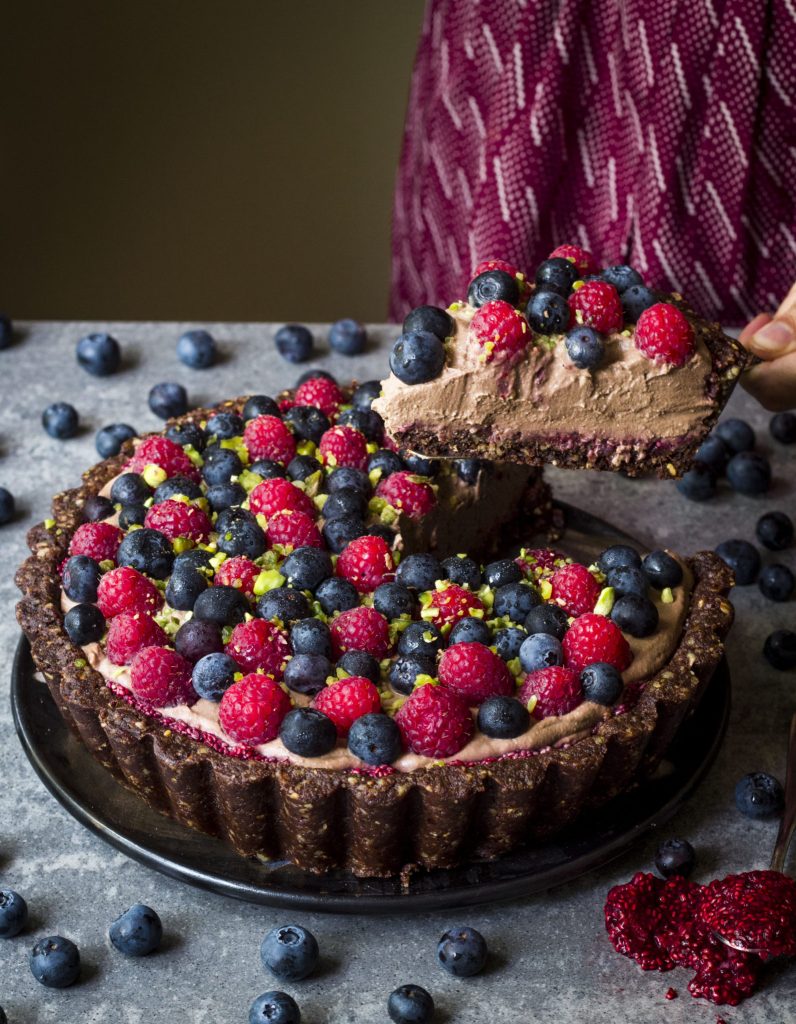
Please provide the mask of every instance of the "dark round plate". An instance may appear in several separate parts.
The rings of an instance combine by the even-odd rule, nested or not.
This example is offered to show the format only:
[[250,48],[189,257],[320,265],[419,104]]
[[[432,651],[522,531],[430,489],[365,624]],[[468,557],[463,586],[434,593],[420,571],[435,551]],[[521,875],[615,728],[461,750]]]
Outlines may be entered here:
[[240,857],[223,842],[188,829],[154,811],[101,767],[67,728],[44,683],[36,680],[27,640],[20,639],[12,671],[11,699],[16,729],[28,758],[47,789],[69,813],[103,840],[143,864],[198,887],[255,903],[320,911],[376,914],[448,908],[518,898],[562,884],[612,859],[648,829],[666,822],[695,789],[716,756],[726,729],[730,703],[730,682],[726,662],[721,664],[697,708],[681,728],[656,776],[548,843],[492,862],[475,862],[454,870],[417,871],[404,888],[398,879],[358,879],[343,871],[316,877],[284,862],[266,863]]

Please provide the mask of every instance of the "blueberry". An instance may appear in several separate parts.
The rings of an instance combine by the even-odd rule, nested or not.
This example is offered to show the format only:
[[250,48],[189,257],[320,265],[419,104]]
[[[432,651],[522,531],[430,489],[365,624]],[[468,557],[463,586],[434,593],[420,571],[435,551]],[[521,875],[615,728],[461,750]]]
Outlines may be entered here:
[[285,412],[285,419],[293,429],[294,434],[299,438],[318,444],[322,436],[330,427],[330,420],[321,410],[314,406],[306,406],[296,405]]
[[68,558],[62,571],[62,586],[68,598],[78,603],[91,603],[96,602],[98,585],[102,574],[99,564],[93,559],[84,555],[75,555]]
[[479,973],[485,965],[487,957],[487,944],[481,933],[470,927],[458,927],[447,930],[440,938],[437,949],[437,957],[441,966],[456,977],[470,977]]
[[299,981],[311,974],[317,965],[319,957],[318,944],[313,934],[301,926],[294,925],[274,928],[266,934],[261,944],[260,953],[263,965],[280,980]]
[[396,570],[396,581],[417,592],[422,592],[434,589],[435,583],[440,580],[445,578],[442,566],[437,558],[429,553],[419,553],[409,555],[402,559]]
[[441,564],[446,578],[457,585],[466,586],[475,592],[480,588],[482,577],[480,567],[472,558],[457,555],[444,559]]
[[164,420],[183,415],[188,411],[189,405],[186,389],[180,384],[175,382],[163,382],[153,386],[150,390],[148,396],[148,404],[150,409],[155,415]]
[[779,442],[785,444],[791,444],[796,442],[796,413],[788,411],[775,414],[770,421],[769,428],[772,437]]
[[620,565],[608,572],[606,581],[608,586],[613,588],[617,596],[632,594],[642,597],[647,597],[648,581],[646,576],[642,570],[630,565]]
[[70,608],[64,616],[64,627],[71,641],[77,645],[82,646],[100,640],[105,631],[105,620],[102,614],[95,605],[87,603],[79,603]]
[[0,889],[0,938],[11,938],[19,934],[26,925],[28,920],[28,908],[25,899],[14,890],[6,889]]
[[242,415],[245,423],[262,415],[269,415],[281,418],[282,413],[273,398],[263,395],[254,395],[248,398],[243,408]]
[[741,539],[733,539],[720,543],[714,550],[733,571],[735,575],[735,585],[744,586],[752,584],[756,579],[760,570],[760,556],[756,548],[750,543]]
[[397,646],[398,654],[434,656],[443,648],[443,640],[439,629],[433,624],[420,621],[411,623],[401,634]]
[[133,957],[142,957],[154,952],[160,945],[163,933],[162,923],[157,913],[150,907],[139,903],[132,906],[110,925],[108,935],[113,946],[123,955]]
[[132,526],[143,526],[148,509],[143,503],[133,503],[122,506],[120,510],[118,524],[122,530],[127,530]]
[[366,329],[362,323],[350,318],[344,318],[332,323],[329,332],[329,345],[332,350],[347,356],[359,355],[365,350],[367,339]]
[[328,495],[323,507],[323,514],[325,518],[335,518],[340,516],[351,515],[361,518],[367,513],[367,499],[361,491],[352,487],[342,487]]
[[660,591],[666,588],[674,588],[682,582],[683,574],[682,568],[679,562],[665,551],[659,549],[648,554],[643,560],[642,568],[648,582],[656,589]]
[[321,463],[313,457],[308,455],[296,455],[288,464],[286,468],[287,476],[290,480],[297,481],[303,481],[322,470]]
[[166,438],[183,447],[191,446],[198,452],[203,451],[206,445],[206,437],[203,430],[197,425],[192,423],[183,423],[174,425],[168,428],[165,433]]
[[297,388],[310,379],[322,378],[330,381],[336,383],[334,375],[323,369],[313,367],[306,370],[301,373],[295,382],[294,387]]
[[498,655],[505,661],[509,661],[518,657],[520,648],[527,635],[526,630],[518,627],[506,627],[497,630],[494,637],[494,644]]
[[367,535],[381,537],[391,549],[394,545],[397,537],[397,531],[391,527],[381,522],[377,522],[367,527]]
[[188,330],[180,336],[177,342],[176,349],[177,358],[188,367],[195,369],[205,369],[213,366],[217,358],[217,347],[214,339],[208,331],[202,329]]
[[76,981],[80,972],[80,958],[77,946],[69,939],[59,936],[49,936],[38,941],[32,949],[29,960],[30,969],[35,979],[45,986],[51,988],[66,988]]
[[245,595],[238,589],[233,587],[216,585],[209,588],[199,595],[194,605],[193,612],[194,618],[217,624],[218,626],[235,625],[243,622],[249,607]]
[[367,500],[371,494],[372,488],[366,472],[352,467],[336,467],[327,477],[327,488],[330,495],[340,490],[347,489],[355,490]]
[[325,614],[331,615],[336,612],[349,610],[359,605],[359,594],[354,585],[348,580],[337,578],[330,578],[321,583],[315,592],[315,596]]
[[498,588],[494,595],[493,614],[498,617],[507,617],[511,622],[519,624],[523,623],[531,609],[541,603],[541,598],[533,586],[524,582],[517,582],[504,585]]
[[307,327],[297,324],[287,324],[276,332],[274,340],[277,351],[284,359],[294,364],[304,362],[310,359],[313,355],[314,343],[313,335]]
[[520,663],[524,671],[528,673],[549,667],[563,665],[564,657],[561,643],[557,638],[545,633],[530,634],[523,642],[520,648],[519,655]]
[[406,468],[410,472],[416,475],[432,478],[436,476],[439,472],[441,465],[439,461],[408,452],[403,450],[400,454]]
[[730,454],[727,445],[718,435],[710,434],[697,450],[694,459],[711,470],[716,477],[724,474]]
[[318,710],[310,707],[297,707],[287,713],[279,728],[279,737],[286,748],[291,752],[299,756],[309,758],[322,756],[332,750],[337,745],[337,728],[329,717]]
[[369,442],[380,443],[384,436],[384,422],[379,414],[374,410],[365,410],[352,407],[341,412],[337,418],[337,424],[350,426],[364,435]]
[[599,275],[600,279],[614,286],[620,295],[629,288],[633,286],[643,286],[643,279],[637,270],[628,265],[614,265],[602,269]]
[[517,278],[501,270],[489,270],[478,275],[471,282],[468,289],[468,302],[471,306],[480,307],[486,303],[492,301],[500,300],[508,302],[512,306],[516,306],[519,301],[519,287]]
[[259,617],[269,620],[279,620],[286,625],[298,620],[310,617],[311,611],[308,601],[301,591],[283,587],[266,592],[258,601],[257,610]]
[[408,314],[403,322],[402,329],[404,334],[410,334],[420,332],[427,332],[432,334],[442,341],[454,333],[454,323],[450,315],[444,310],[436,306],[424,305],[414,309]]
[[763,568],[760,574],[759,583],[760,589],[764,597],[777,602],[788,601],[793,594],[796,583],[794,576],[789,568],[781,564],[773,564]]
[[571,311],[566,298],[556,292],[548,290],[536,290],[527,304],[526,314],[530,325],[535,333],[545,335],[559,334],[567,330]]
[[756,535],[761,544],[770,550],[777,551],[785,549],[792,543],[794,535],[794,528],[792,520],[784,513],[777,511],[762,515],[756,524]]
[[430,994],[420,986],[412,984],[407,984],[395,989],[389,996],[387,1006],[389,1018],[396,1024],[429,1024],[433,1017],[434,1011],[434,1003]]
[[380,472],[379,481],[383,480],[390,476],[392,473],[399,472],[405,469],[405,464],[398,454],[388,449],[379,449],[369,457],[367,465],[368,473],[376,471]]
[[329,553],[321,549],[307,546],[303,546],[294,550],[283,562],[280,571],[287,581],[288,585],[299,590],[305,590],[314,591],[322,581],[332,576],[334,571]]
[[101,458],[108,458],[118,455],[124,442],[136,436],[136,430],[130,425],[123,423],[115,423],[103,427],[95,434],[95,443],[96,449]]
[[565,343],[567,352],[573,365],[579,369],[594,370],[602,363],[605,353],[605,343],[601,335],[592,327],[585,325],[581,325],[573,328],[567,332]]
[[401,335],[394,345],[389,360],[390,369],[401,382],[411,385],[427,382],[439,376],[445,363],[445,352],[443,344],[437,336],[427,331],[416,331]]
[[566,297],[571,290],[572,286],[579,276],[578,270],[572,262],[562,257],[551,257],[540,264],[536,270],[535,283],[541,291],[551,291]]
[[173,568],[174,574],[188,570],[198,570],[208,577],[213,577],[215,570],[212,563],[213,556],[211,552],[198,548],[193,548],[178,554],[175,558]]
[[187,570],[182,572],[173,574],[168,581],[165,592],[166,603],[173,609],[181,611],[193,611],[198,597],[208,589],[208,579],[198,571]]
[[783,789],[778,780],[769,774],[762,772],[754,772],[743,776],[737,783],[735,789],[735,801],[737,809],[747,817],[758,819],[765,819],[779,816],[782,812],[784,805],[784,796]]
[[325,520],[322,529],[323,538],[331,551],[336,554],[341,553],[351,541],[367,533],[367,529],[363,518],[358,515],[342,515]]
[[380,667],[378,661],[366,651],[356,650],[350,650],[345,653],[338,662],[338,667],[350,675],[364,677],[377,684],[380,679]]
[[714,474],[708,466],[695,462],[676,483],[677,490],[686,498],[693,501],[703,501],[711,499],[716,494],[716,479]]
[[184,496],[192,500],[202,498],[202,490],[196,482],[182,475],[177,475],[166,480],[156,488],[153,497],[153,504],[158,504],[179,495]]
[[124,473],[116,478],[111,487],[110,495],[113,502],[117,504],[136,504],[143,503],[153,494],[152,490],[143,478],[138,473]]
[[530,722],[530,715],[526,707],[513,697],[505,696],[494,696],[486,699],[479,707],[477,721],[479,730],[485,735],[492,738],[507,739],[514,738],[522,734],[528,729]]
[[91,374],[98,377],[110,375],[118,370],[121,362],[121,351],[118,341],[107,333],[94,333],[81,338],[78,342],[76,348],[76,355],[78,363],[81,367]]
[[640,567],[642,563],[639,553],[633,548],[627,545],[619,544],[606,548],[597,559],[597,563],[601,571],[607,575],[612,570],[622,566]]
[[286,993],[279,991],[269,991],[257,997],[250,1006],[248,1024],[300,1024],[301,1016],[300,1010],[294,999]]
[[284,683],[293,691],[308,695],[313,696],[325,688],[327,679],[333,674],[332,665],[327,656],[323,654],[303,653],[296,653],[287,662],[284,672]]
[[772,632],[766,639],[763,650],[763,654],[772,666],[779,670],[788,670],[796,668],[796,632],[784,629]]
[[128,534],[123,538],[117,553],[117,565],[131,567],[154,579],[163,580],[169,576],[174,560],[174,551],[168,539],[158,531],[144,527]]
[[663,878],[667,879],[673,876],[687,877],[692,873],[695,863],[695,852],[693,847],[687,840],[674,838],[666,840],[658,846],[654,859],[655,867]]
[[732,457],[727,465],[727,478],[733,489],[743,494],[754,496],[768,491],[771,483],[771,467],[764,455],[751,451],[742,451]]
[[624,318],[627,322],[635,323],[644,311],[656,303],[658,299],[652,290],[643,285],[631,285],[622,292],[620,296]]
[[377,380],[371,380],[358,385],[351,395],[351,402],[354,407],[365,410],[370,410],[372,405],[373,401],[379,397],[381,393],[381,382]]
[[116,510],[114,504],[106,497],[97,494],[89,496],[84,503],[82,510],[82,517],[85,522],[97,522],[105,520],[114,515]]
[[213,622],[191,618],[184,622],[177,631],[174,638],[175,650],[182,656],[194,663],[211,654],[222,652],[224,647],[219,624]]
[[217,440],[229,440],[243,435],[244,425],[242,417],[231,411],[220,411],[211,415],[206,424],[205,431],[206,435]]
[[523,577],[522,571],[520,569],[512,559],[504,559],[487,564],[484,569],[484,578],[487,585],[492,588],[495,589],[511,584],[520,582]]
[[266,551],[266,537],[253,512],[240,508],[230,508],[219,514],[216,523],[218,549],[230,557],[242,555],[255,560]]
[[392,764],[402,753],[402,740],[399,728],[390,716],[380,713],[368,713],[356,719],[349,730],[348,739],[348,747],[352,754],[369,765],[375,766]]
[[400,694],[407,695],[412,693],[419,675],[428,675],[432,677],[436,675],[436,660],[433,655],[415,654],[401,654],[391,662],[389,673],[389,682],[393,689]]
[[617,701],[623,690],[623,682],[621,674],[614,666],[603,662],[594,662],[581,671],[580,678],[584,700],[611,707]]
[[209,486],[229,483],[233,476],[239,476],[243,469],[243,465],[237,453],[229,448],[223,448],[217,445],[212,445],[204,451],[204,460],[201,472],[205,483]]
[[531,609],[525,620],[524,626],[529,634],[538,633],[546,633],[562,641],[568,626],[568,617],[565,610],[554,604],[542,603]]
[[241,506],[248,496],[246,490],[238,483],[229,482],[214,485],[207,489],[206,498],[213,512],[220,512],[228,508]]
[[751,425],[740,419],[733,418],[721,421],[715,429],[715,433],[725,444],[731,454],[749,451],[755,448],[755,435]]
[[488,464],[484,460],[474,459],[467,459],[463,460],[454,460],[454,467],[458,477],[466,484],[473,486],[477,484],[481,475],[485,471]]
[[639,638],[649,636],[656,630],[659,620],[659,614],[654,604],[648,598],[630,593],[620,597],[614,604],[611,613],[611,619],[622,631]]
[[449,645],[467,642],[478,642],[488,646],[492,643],[492,636],[491,629],[484,620],[471,616],[464,616],[453,627],[448,638]]
[[200,697],[216,702],[220,701],[223,695],[234,680],[235,674],[240,671],[240,667],[230,656],[220,652],[214,652],[205,655],[198,660],[194,666],[192,674],[192,685]]
[[13,324],[10,318],[4,314],[0,314],[0,350],[7,348],[11,345],[14,339],[14,331]]
[[301,654],[322,655],[328,658],[331,657],[332,649],[331,638],[329,628],[326,623],[319,619],[311,617],[296,621],[291,628],[290,637],[291,646],[294,654]]
[[373,594],[373,605],[376,610],[391,621],[402,615],[407,615],[411,616],[415,608],[416,599],[412,592],[404,585],[398,582],[388,582],[377,587]]
[[42,414],[42,424],[48,435],[56,439],[64,440],[74,437],[78,430],[79,423],[77,410],[71,404],[63,402],[57,402],[48,406]]
[[256,461],[249,466],[249,471],[260,476],[263,480],[275,478],[285,478],[287,474],[284,466],[273,460],[263,458]]
[[0,526],[10,523],[14,517],[15,513],[15,500],[12,494],[7,488],[0,486]]

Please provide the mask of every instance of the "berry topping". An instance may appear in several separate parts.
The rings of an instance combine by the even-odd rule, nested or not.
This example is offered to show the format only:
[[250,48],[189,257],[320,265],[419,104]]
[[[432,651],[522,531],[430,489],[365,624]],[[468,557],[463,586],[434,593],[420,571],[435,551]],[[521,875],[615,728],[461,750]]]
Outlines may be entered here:
[[296,455],[296,442],[291,432],[282,420],[272,415],[263,415],[247,422],[243,435],[244,444],[249,453],[251,460],[268,459],[286,464]]
[[195,703],[197,696],[192,684],[192,664],[175,651],[162,646],[147,646],[138,651],[132,661],[130,668],[130,677],[133,693],[140,699],[155,706],[164,707]]
[[220,701],[224,693],[234,681],[234,675],[240,671],[240,666],[229,655],[219,652],[211,652],[202,657],[194,664],[192,672],[192,685],[200,697],[216,702]]
[[500,269],[488,269],[477,274],[470,283],[468,290],[468,303],[475,307],[482,307],[489,302],[503,301],[512,306],[516,306],[520,298],[519,284],[515,275]]
[[313,519],[308,515],[299,511],[285,511],[274,514],[268,521],[267,537],[270,547],[278,546],[287,552],[303,547],[310,547],[319,548],[323,547],[323,541],[319,530]]
[[370,713],[361,716],[352,723],[348,736],[348,747],[352,754],[367,764],[374,766],[392,764],[402,753],[402,740],[399,728],[391,717],[382,713]]
[[295,391],[294,400],[297,406],[310,406],[318,408],[328,417],[335,415],[346,399],[343,393],[335,381],[320,377],[313,377],[301,384]]
[[643,285],[643,279],[639,272],[629,265],[613,265],[602,269],[599,274],[600,279],[606,281],[615,287],[617,291],[621,294],[631,287]]
[[563,664],[564,658],[563,651],[560,641],[554,636],[544,633],[536,633],[528,636],[523,642],[519,651],[520,664],[524,672],[529,673],[545,668]]
[[337,660],[348,651],[364,651],[379,660],[387,655],[390,645],[388,624],[386,619],[373,608],[361,605],[342,612],[330,624],[334,655]]
[[214,586],[201,593],[196,599],[193,610],[194,619],[214,623],[219,626],[232,625],[243,622],[245,616],[250,610],[247,600],[241,591],[237,588],[225,586]]
[[659,590],[677,587],[683,580],[683,570],[679,562],[664,550],[656,550],[647,555],[644,559],[642,565],[643,571],[650,585]]
[[79,647],[100,640],[105,631],[105,620],[102,614],[96,606],[91,604],[75,604],[64,616],[64,627],[71,641]]
[[168,638],[159,625],[147,615],[136,613],[123,612],[115,616],[110,623],[105,643],[105,653],[112,664],[121,665],[129,664],[140,650],[149,647],[164,647],[168,642]]
[[553,291],[564,297],[568,296],[573,284],[580,276],[577,268],[571,261],[560,256],[556,256],[543,261],[536,269],[535,281],[539,291]]
[[[404,335],[420,333],[429,333],[437,337],[440,341],[444,341],[447,337],[453,334],[454,328],[453,320],[446,311],[436,306],[425,305],[413,309],[405,318],[402,327]],[[474,275],[479,271],[478,267]]]
[[659,614],[656,607],[647,597],[632,593],[628,593],[619,597],[615,602],[611,611],[611,619],[624,632],[634,637],[642,638],[650,635],[658,628]]
[[198,480],[199,476],[197,469],[182,447],[178,443],[163,436],[155,435],[144,440],[138,445],[133,456],[124,467],[124,473],[142,473],[148,465],[158,466],[166,473],[167,477],[182,475],[194,480]]
[[214,581],[215,585],[234,587],[248,596],[252,596],[254,592],[254,584],[259,575],[261,570],[255,563],[245,556],[238,556],[225,560],[215,572]]
[[249,495],[249,507],[254,514],[264,514],[267,518],[281,511],[300,511],[312,517],[316,511],[311,499],[306,493],[285,478],[275,477],[264,481],[256,485]]
[[219,705],[219,721],[226,734],[234,741],[247,745],[255,745],[269,742],[277,736],[282,721],[291,708],[290,698],[278,684],[267,676],[259,674],[249,674],[231,685],[224,694]]
[[410,589],[419,592],[432,590],[438,580],[444,579],[445,574],[441,564],[435,556],[429,553],[418,553],[407,556],[401,560],[396,571],[396,580]]
[[290,653],[290,648],[286,631],[273,622],[260,619],[253,619],[236,625],[225,648],[225,653],[236,661],[244,671],[250,673],[260,670],[281,680],[285,662]]
[[334,748],[337,741],[337,733],[335,725],[327,715],[311,707],[302,707],[291,710],[283,719],[278,736],[288,751],[307,758],[322,756]]
[[566,633],[562,642],[565,658],[565,664],[577,672],[596,662],[606,662],[621,672],[625,671],[632,660],[632,653],[627,641],[616,624],[602,615],[588,613],[577,617]]
[[494,696],[486,699],[479,707],[477,721],[479,730],[485,735],[491,738],[510,739],[521,735],[528,729],[530,722],[530,716],[527,708],[514,697],[504,696]]
[[318,449],[321,461],[325,465],[333,467],[338,466],[347,466],[362,470],[366,468],[368,463],[367,443],[364,435],[352,427],[343,425],[333,427],[326,431],[321,438]]
[[444,632],[464,618],[470,616],[475,612],[485,613],[482,601],[469,590],[455,584],[440,584],[438,588],[431,592],[430,597],[423,610],[422,617],[434,623],[440,630]]
[[599,269],[594,258],[590,252],[579,246],[572,244],[562,244],[555,248],[550,254],[549,259],[556,257],[564,258],[573,263],[578,272],[580,277],[584,277],[588,275],[596,274]]
[[475,728],[474,721],[466,701],[446,686],[424,685],[416,689],[396,713],[395,720],[408,747],[415,753],[430,757],[452,757],[462,749],[472,738]]
[[142,528],[131,532],[124,536],[117,553],[118,565],[127,565],[155,579],[165,579],[171,571],[174,560],[174,551],[168,539],[158,531],[147,528]]
[[106,522],[80,524],[73,533],[69,546],[69,555],[85,555],[97,562],[108,561],[115,562],[119,548],[123,538],[122,530],[118,527]]
[[71,600],[79,603],[84,602],[94,603],[97,599],[98,587],[102,574],[100,567],[94,559],[84,555],[74,555],[67,559],[61,569],[62,585],[65,593]]
[[163,599],[157,587],[147,578],[139,572],[129,567],[120,567],[103,574],[97,589],[97,604],[105,618],[110,619],[122,612],[139,612],[152,614],[160,608]]
[[410,331],[401,335],[394,344],[389,361],[391,372],[404,383],[414,385],[429,381],[439,376],[445,363],[445,351],[442,341],[438,336],[426,329]]
[[598,367],[604,358],[605,350],[605,343],[600,334],[592,327],[584,324],[573,328],[566,335],[565,343],[568,355],[574,366],[580,369],[594,370]]
[[548,290],[537,290],[532,295],[527,305],[526,313],[529,324],[535,333],[545,336],[562,333],[566,330],[570,322],[571,312],[567,299],[556,291]]
[[377,485],[376,496],[385,499],[388,503],[411,519],[417,521],[428,515],[438,502],[433,486],[429,482],[406,471],[393,473]]
[[337,575],[351,582],[360,593],[369,593],[394,577],[395,565],[389,545],[380,537],[366,535],[355,538],[344,549],[338,559],[336,569]]
[[568,300],[571,313],[571,326],[585,325],[605,334],[621,330],[623,322],[623,312],[619,294],[614,286],[604,281],[592,280],[586,282],[575,290]]
[[163,533],[169,540],[173,541],[180,537],[188,538],[197,543],[204,543],[208,540],[212,525],[205,512],[196,505],[173,499],[169,499],[149,508],[145,518],[145,526]]
[[575,562],[557,569],[550,579],[552,591],[551,596],[552,601],[564,609],[569,615],[580,616],[593,610],[600,593],[600,585],[586,567]]
[[527,707],[535,700],[530,709],[532,717],[538,720],[551,716],[559,716],[571,712],[583,701],[583,695],[579,675],[569,667],[553,666],[532,672],[526,676],[518,695],[521,702]]
[[478,642],[457,644],[445,650],[439,660],[438,675],[441,684],[458,695],[470,704],[479,704],[489,697],[499,695],[506,696],[513,695],[515,688],[514,679],[502,659],[489,648]]
[[694,331],[687,317],[676,307],[668,303],[657,303],[644,311],[638,318],[635,333],[635,345],[640,351],[654,362],[677,366],[683,366],[695,352]]
[[284,681],[288,688],[296,692],[312,696],[324,688],[327,679],[333,672],[331,663],[326,655],[296,653],[287,663],[284,674]]
[[585,700],[607,706],[615,704],[623,690],[623,681],[620,673],[614,666],[604,662],[594,662],[586,667],[580,674],[580,679]]
[[95,447],[101,458],[105,459],[119,454],[123,444],[136,436],[136,429],[126,423],[113,423],[100,428],[95,435]]
[[365,677],[351,676],[332,683],[316,694],[312,705],[326,715],[333,721],[339,736],[346,736],[354,721],[363,715],[381,712],[381,703],[379,693],[373,682]]

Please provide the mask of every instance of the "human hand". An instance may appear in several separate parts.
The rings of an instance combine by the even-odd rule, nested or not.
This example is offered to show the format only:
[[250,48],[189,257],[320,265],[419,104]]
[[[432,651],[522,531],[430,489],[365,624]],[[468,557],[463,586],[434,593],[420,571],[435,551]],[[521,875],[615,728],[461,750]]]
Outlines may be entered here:
[[775,314],[759,314],[745,327],[740,336],[740,341],[751,352],[763,361],[748,369],[741,377],[741,383],[765,408],[773,412],[796,408],[796,285],[795,283]]

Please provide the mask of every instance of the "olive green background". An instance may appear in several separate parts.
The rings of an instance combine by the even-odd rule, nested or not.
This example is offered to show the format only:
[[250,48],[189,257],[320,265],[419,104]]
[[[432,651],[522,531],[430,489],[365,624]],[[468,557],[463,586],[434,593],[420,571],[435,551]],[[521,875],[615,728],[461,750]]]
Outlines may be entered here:
[[422,17],[423,0],[350,0],[259,2],[72,0],[68,2],[12,0],[3,11],[0,187],[0,307],[16,318],[251,320],[385,319],[387,309],[391,201],[414,51]]

